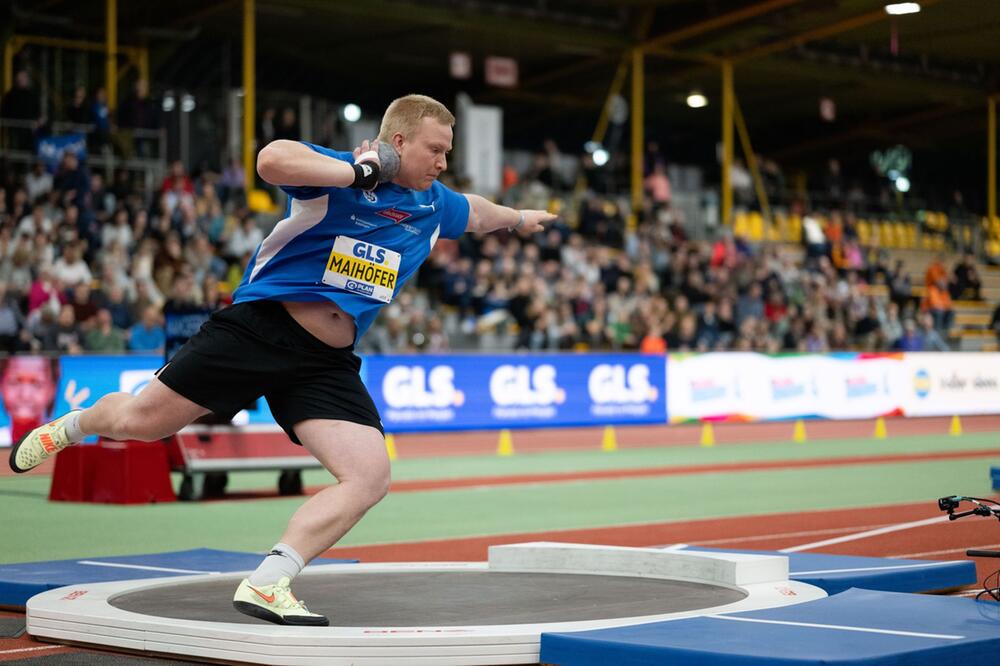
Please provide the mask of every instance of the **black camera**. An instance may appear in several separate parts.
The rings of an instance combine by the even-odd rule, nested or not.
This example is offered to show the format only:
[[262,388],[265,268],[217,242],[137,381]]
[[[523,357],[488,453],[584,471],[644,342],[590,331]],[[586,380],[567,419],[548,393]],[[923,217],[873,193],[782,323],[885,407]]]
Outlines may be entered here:
[[938,500],[938,506],[941,511],[952,511],[960,505],[961,498],[957,496],[950,496],[948,497],[943,497]]

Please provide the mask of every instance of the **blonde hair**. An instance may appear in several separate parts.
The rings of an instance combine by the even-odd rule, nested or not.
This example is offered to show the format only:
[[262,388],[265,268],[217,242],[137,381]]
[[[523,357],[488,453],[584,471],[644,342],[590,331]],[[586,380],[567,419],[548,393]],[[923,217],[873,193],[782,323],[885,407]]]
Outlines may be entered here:
[[411,94],[395,99],[386,110],[381,123],[378,139],[384,142],[391,142],[393,136],[398,132],[407,138],[416,130],[421,120],[426,116],[453,127],[455,123],[455,117],[443,104],[428,96],[416,94]]

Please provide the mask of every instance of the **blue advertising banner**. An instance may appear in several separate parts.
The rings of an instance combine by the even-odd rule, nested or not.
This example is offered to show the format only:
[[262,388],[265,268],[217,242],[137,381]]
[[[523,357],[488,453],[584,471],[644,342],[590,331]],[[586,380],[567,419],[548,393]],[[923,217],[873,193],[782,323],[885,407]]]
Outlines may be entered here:
[[[59,383],[54,413],[61,414],[73,409],[91,406],[97,399],[110,392],[124,392],[136,394],[146,386],[163,363],[163,355],[123,355],[119,356],[67,356],[60,359]],[[261,398],[254,409],[241,411],[232,422],[239,425],[254,424],[275,424],[267,403]]]
[[86,138],[83,134],[76,133],[59,136],[51,136],[43,138],[38,141],[37,151],[38,157],[46,166],[49,171],[54,173],[58,168],[60,162],[67,151],[74,154],[82,161],[86,160],[87,155]]
[[379,410],[386,430],[390,432],[627,424],[666,423],[666,357],[629,354],[543,354],[539,355],[411,356],[371,356],[366,359],[366,383]]

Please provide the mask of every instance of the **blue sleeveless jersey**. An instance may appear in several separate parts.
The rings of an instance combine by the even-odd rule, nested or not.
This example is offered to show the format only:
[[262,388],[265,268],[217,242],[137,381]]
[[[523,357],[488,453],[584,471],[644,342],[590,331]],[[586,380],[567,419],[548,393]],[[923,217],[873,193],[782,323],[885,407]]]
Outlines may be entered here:
[[[234,295],[234,303],[258,300],[307,301],[332,301],[353,317],[356,325],[356,341],[367,330],[382,307],[389,302],[425,260],[438,238],[459,238],[466,229],[470,207],[466,198],[436,181],[428,191],[416,191],[386,182],[370,193],[351,188],[281,186],[290,197],[286,213],[256,250]],[[313,151],[353,164],[353,155],[306,143]]]

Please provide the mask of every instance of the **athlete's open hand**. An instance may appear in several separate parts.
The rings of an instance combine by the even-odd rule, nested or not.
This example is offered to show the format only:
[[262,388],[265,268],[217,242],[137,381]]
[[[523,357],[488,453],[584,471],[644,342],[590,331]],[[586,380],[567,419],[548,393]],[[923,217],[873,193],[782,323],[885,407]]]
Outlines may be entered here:
[[517,228],[517,232],[525,235],[530,234],[537,233],[544,230],[546,225],[556,220],[558,216],[543,210],[534,210],[527,209],[519,211],[524,214],[524,223]]

